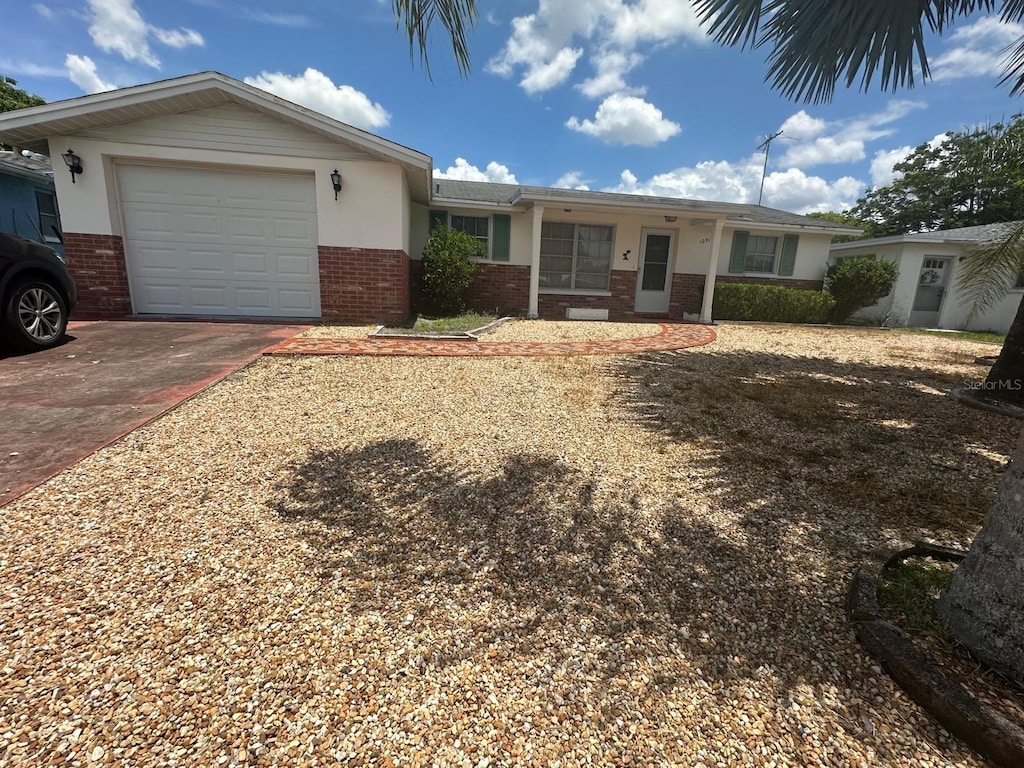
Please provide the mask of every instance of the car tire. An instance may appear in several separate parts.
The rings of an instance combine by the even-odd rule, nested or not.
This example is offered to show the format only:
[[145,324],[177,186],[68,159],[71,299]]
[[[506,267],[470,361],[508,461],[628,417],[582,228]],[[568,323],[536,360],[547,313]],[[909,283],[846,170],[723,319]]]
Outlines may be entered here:
[[68,314],[65,301],[57,288],[44,280],[32,279],[15,284],[9,294],[5,309],[5,326],[9,339],[14,346],[24,350],[44,349],[58,345],[63,339],[67,328]]

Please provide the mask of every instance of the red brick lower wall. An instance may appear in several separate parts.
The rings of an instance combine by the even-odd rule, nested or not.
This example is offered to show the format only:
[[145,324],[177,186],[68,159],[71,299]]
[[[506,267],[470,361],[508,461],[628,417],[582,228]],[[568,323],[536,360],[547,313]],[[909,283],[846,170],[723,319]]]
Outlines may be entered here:
[[76,319],[110,319],[130,315],[132,311],[123,242],[121,236],[73,233],[64,231],[63,235],[65,252],[69,270],[76,283],[78,295],[78,304],[72,316]]
[[567,308],[584,308],[607,309],[609,313],[609,319],[615,321],[626,321],[635,319],[639,316],[635,313],[636,271],[612,270],[610,285],[611,296],[592,296],[572,294],[561,294],[541,293],[538,298],[538,312],[540,317],[546,319],[565,319]]
[[529,309],[530,266],[487,263],[479,263],[467,296],[467,303],[470,308],[483,312],[496,312],[500,316],[525,316]]
[[345,322],[369,322],[400,323],[408,317],[410,293],[410,259],[404,251],[393,250],[334,247],[318,245],[321,299],[321,311],[323,319]]

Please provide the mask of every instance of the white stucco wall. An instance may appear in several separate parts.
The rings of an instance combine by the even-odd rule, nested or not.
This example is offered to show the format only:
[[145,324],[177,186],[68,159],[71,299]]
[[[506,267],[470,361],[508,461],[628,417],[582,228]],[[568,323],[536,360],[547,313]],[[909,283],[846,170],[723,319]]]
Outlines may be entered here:
[[[60,136],[49,139],[51,156],[57,157],[70,146],[82,159],[83,172],[73,185],[67,169],[56,168],[55,180],[64,231],[91,234],[121,234],[121,223],[116,201],[115,164],[118,160],[195,165],[210,168],[228,168],[235,171],[290,171],[311,172],[315,178],[320,245],[407,250],[409,245],[409,228],[406,224],[409,205],[403,170],[398,165],[374,160],[303,157],[187,147],[173,147],[103,140],[78,136]],[[330,175],[336,166],[342,172],[343,188],[336,202]]]
[[959,271],[967,251],[963,245],[951,243],[897,243],[873,247],[869,245],[836,251],[831,257],[870,255],[894,261],[899,266],[899,274],[891,293],[876,304],[857,313],[855,318],[896,327],[906,327],[909,323],[924,257],[950,257],[950,273],[936,326],[940,328],[992,331],[1006,334],[1024,294],[1024,289],[1013,289],[996,305],[969,321],[970,305],[958,289]]

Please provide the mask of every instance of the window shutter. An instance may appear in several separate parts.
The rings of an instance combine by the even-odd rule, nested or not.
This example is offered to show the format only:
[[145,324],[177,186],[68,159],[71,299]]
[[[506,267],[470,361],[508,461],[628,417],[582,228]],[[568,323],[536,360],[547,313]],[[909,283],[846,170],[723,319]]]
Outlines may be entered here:
[[491,248],[491,257],[492,261],[510,261],[510,233],[511,219],[510,215],[498,214],[492,215]]
[[799,237],[799,235],[786,234],[783,240],[782,252],[778,272],[779,276],[793,276]]
[[447,226],[448,222],[448,218],[447,211],[443,210],[429,210],[429,231],[432,232],[440,226]]
[[733,241],[729,267],[729,273],[740,273],[744,272],[747,245],[749,233],[744,231],[736,231],[733,236]]

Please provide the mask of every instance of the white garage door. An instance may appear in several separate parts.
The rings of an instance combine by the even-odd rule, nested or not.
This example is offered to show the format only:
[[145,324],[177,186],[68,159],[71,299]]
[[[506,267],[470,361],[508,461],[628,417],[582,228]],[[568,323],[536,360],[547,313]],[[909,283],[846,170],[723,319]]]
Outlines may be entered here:
[[320,317],[315,188],[312,176],[237,173],[186,168],[122,165],[118,167],[119,192],[125,229],[125,247],[130,287],[135,313],[286,317]]

